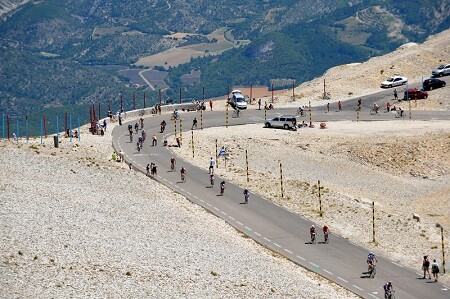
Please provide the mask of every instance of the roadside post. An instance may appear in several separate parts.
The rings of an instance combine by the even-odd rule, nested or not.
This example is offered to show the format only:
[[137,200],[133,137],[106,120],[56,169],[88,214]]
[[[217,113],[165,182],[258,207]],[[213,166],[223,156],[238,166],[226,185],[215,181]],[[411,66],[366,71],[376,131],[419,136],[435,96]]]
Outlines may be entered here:
[[203,109],[201,109],[200,112],[200,120],[201,130],[203,130]]
[[442,255],[442,265],[444,275],[446,273],[445,262],[445,255],[444,238],[444,231],[443,226],[438,223],[437,225],[436,223],[436,227],[440,228],[441,233],[441,237]]
[[46,117],[47,116],[43,115],[43,120],[44,124],[43,122],[44,128],[44,135],[46,139],[47,137],[47,130]]
[[283,180],[282,165],[281,161],[280,163],[279,161],[280,169],[280,181],[281,195],[282,199],[284,197],[284,193]]
[[412,117],[411,102],[411,101],[412,100],[408,99],[409,105],[409,118],[411,121]]
[[292,93],[293,101],[295,101],[295,80],[292,80]]
[[40,136],[41,146],[43,143],[43,120],[41,120],[40,123]]
[[216,167],[219,168],[218,157],[218,141],[219,140],[215,139],[215,153]]
[[78,116],[78,140],[80,143],[81,137],[80,122],[80,118]]
[[10,117],[8,113],[7,118],[7,139],[10,140]]
[[248,151],[246,148],[245,152],[246,166],[246,170],[247,184],[249,181],[249,175],[248,160]]
[[18,142],[19,139],[19,118],[17,118],[16,121],[16,136]]
[[174,117],[174,134],[176,138],[177,136],[177,128],[176,117]]
[[[73,136],[72,131],[72,115],[70,115],[69,118],[69,129],[70,127],[69,134],[70,132],[69,136],[70,142],[72,145],[72,134]],[[78,135],[80,135],[80,132],[78,132]]]
[[264,119],[267,120],[267,111],[264,107]]
[[28,141],[29,137],[28,132],[28,116],[26,115],[25,120],[26,120],[25,127],[26,143],[28,146]]
[[5,114],[2,114],[2,138],[4,141],[5,137]]
[[375,204],[376,203],[372,202],[372,212],[373,224],[372,222],[373,226],[372,224],[373,233],[373,237],[372,242],[375,243]]
[[180,138],[182,142],[182,121],[181,116],[179,121],[180,123]]
[[320,217],[322,217],[323,216],[322,207],[321,195],[321,191],[320,180],[318,182],[318,191],[319,203],[319,207]]
[[195,154],[194,149],[194,132],[195,131],[191,130],[191,136],[192,152],[192,156],[193,158]]
[[226,128],[228,128],[228,123],[229,113],[229,109],[228,111],[229,107],[227,102],[226,111]]
[[312,114],[311,101],[309,101],[309,115],[310,127],[312,127]]

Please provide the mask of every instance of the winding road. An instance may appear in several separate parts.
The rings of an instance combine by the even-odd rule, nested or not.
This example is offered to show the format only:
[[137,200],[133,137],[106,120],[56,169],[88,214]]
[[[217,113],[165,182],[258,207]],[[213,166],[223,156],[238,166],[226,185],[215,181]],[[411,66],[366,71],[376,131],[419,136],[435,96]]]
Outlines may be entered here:
[[[319,274],[364,298],[384,298],[383,284],[389,280],[393,282],[397,298],[450,298],[450,288],[440,283],[431,283],[427,280],[422,280],[422,273],[395,263],[383,257],[378,257],[378,270],[375,278],[367,278],[362,273],[366,268],[365,260],[368,250],[336,235],[331,235],[329,244],[322,244],[322,232],[318,233],[318,244],[310,244],[308,232],[312,222],[277,205],[251,192],[248,204],[243,204],[242,189],[228,181],[224,196],[220,196],[218,184],[213,188],[207,188],[207,172],[185,161],[176,163],[187,165],[187,182],[181,183],[179,171],[174,172],[170,171],[170,158],[173,154],[168,147],[163,146],[161,140],[173,133],[173,126],[169,115],[153,115],[145,119],[145,129],[148,133],[144,147],[138,154],[135,149],[136,138],[130,144],[127,127],[128,123],[116,127],[113,132],[113,147],[117,152],[124,150],[125,160],[132,165],[135,170],[145,173],[147,163],[154,162],[158,165],[158,174],[154,179],[170,188],[219,217],[260,244],[282,255],[297,264]],[[374,102],[380,103],[380,107],[385,108],[386,99],[392,98],[393,89],[389,89],[362,98],[362,110],[359,121],[388,120],[396,119],[392,113],[384,113],[380,115],[369,115],[370,108]],[[338,113],[325,113],[326,106],[312,108],[312,121],[317,125],[321,121],[356,120],[356,99],[342,102],[343,111]],[[240,118],[229,118],[229,126],[264,122],[264,111],[255,109],[251,105]],[[225,111],[204,111],[203,116],[203,128],[225,125]],[[411,119],[430,120],[450,120],[449,112],[423,111],[413,111]],[[166,133],[158,135],[158,146],[151,147],[151,132],[159,132],[159,124],[164,118],[167,122]],[[200,119],[199,112],[180,113],[183,123],[189,127],[194,117]],[[267,119],[278,115],[295,113],[295,108],[267,111]],[[396,121],[408,121],[408,110],[405,109],[406,117]],[[185,138],[191,136],[184,131]],[[305,121],[309,122],[308,112]],[[206,164],[210,157],[205,157]]]

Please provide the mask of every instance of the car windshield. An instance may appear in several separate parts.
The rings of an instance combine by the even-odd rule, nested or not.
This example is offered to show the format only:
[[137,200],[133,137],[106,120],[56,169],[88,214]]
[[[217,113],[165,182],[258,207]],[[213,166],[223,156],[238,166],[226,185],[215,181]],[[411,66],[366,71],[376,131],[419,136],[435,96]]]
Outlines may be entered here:
[[387,82],[393,82],[395,80],[392,76],[391,78],[387,79]]
[[245,102],[245,99],[241,98],[237,98],[236,101],[239,102]]
[[437,68],[440,69],[444,69],[445,67],[445,65],[441,65]]

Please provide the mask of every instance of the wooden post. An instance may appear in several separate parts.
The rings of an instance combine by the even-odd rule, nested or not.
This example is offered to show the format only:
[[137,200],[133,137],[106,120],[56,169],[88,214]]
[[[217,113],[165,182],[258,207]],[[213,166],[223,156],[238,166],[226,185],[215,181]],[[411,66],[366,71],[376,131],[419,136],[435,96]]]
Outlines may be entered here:
[[10,140],[10,117],[8,113],[7,118],[7,139]]
[[201,130],[203,130],[203,109],[201,109],[200,112],[200,118]]
[[324,216],[323,215],[322,210],[322,208],[321,193],[320,180],[318,182],[318,189],[319,205],[320,217]]
[[217,169],[219,165],[218,162],[218,141],[219,140],[215,139],[215,152],[216,164]]
[[250,84],[250,104],[252,101],[252,84]]
[[120,98],[120,113],[124,112],[123,111],[123,97],[121,93]]
[[284,197],[284,193],[283,180],[282,165],[281,161],[280,163],[279,161],[280,169],[280,181],[281,195],[282,199]]
[[246,170],[247,184],[249,181],[249,175],[248,160],[248,151],[246,148],[245,152],[246,166]]
[[274,90],[273,83],[272,81],[271,88],[271,98],[272,96],[271,100],[273,104],[274,102]]
[[292,93],[293,99],[295,102],[295,80],[292,80]]
[[44,137],[47,138],[47,127],[46,122],[47,124],[46,120],[46,116],[44,115],[43,115],[44,127]]
[[180,124],[180,139],[182,142],[182,121],[181,116],[179,120]]
[[179,102],[181,105],[182,101],[182,90],[180,86],[179,91]]
[[192,151],[192,156],[194,159],[195,154],[194,149],[194,132],[195,131],[191,130],[191,135]]
[[161,106],[162,102],[162,98],[161,89],[159,89],[159,103]]
[[373,226],[373,238],[372,242],[376,243],[375,242],[375,205],[373,201],[372,204],[372,210]]
[[311,101],[309,101],[309,115],[310,127],[312,127],[312,114]]

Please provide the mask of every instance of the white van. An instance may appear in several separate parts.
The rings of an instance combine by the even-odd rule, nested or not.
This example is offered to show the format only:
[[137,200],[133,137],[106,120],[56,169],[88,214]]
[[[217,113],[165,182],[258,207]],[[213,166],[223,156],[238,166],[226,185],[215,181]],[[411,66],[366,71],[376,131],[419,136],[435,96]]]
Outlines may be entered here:
[[233,108],[242,109],[247,109],[247,101],[245,97],[242,94],[240,90],[233,90],[232,93],[232,99],[231,97],[230,103]]

